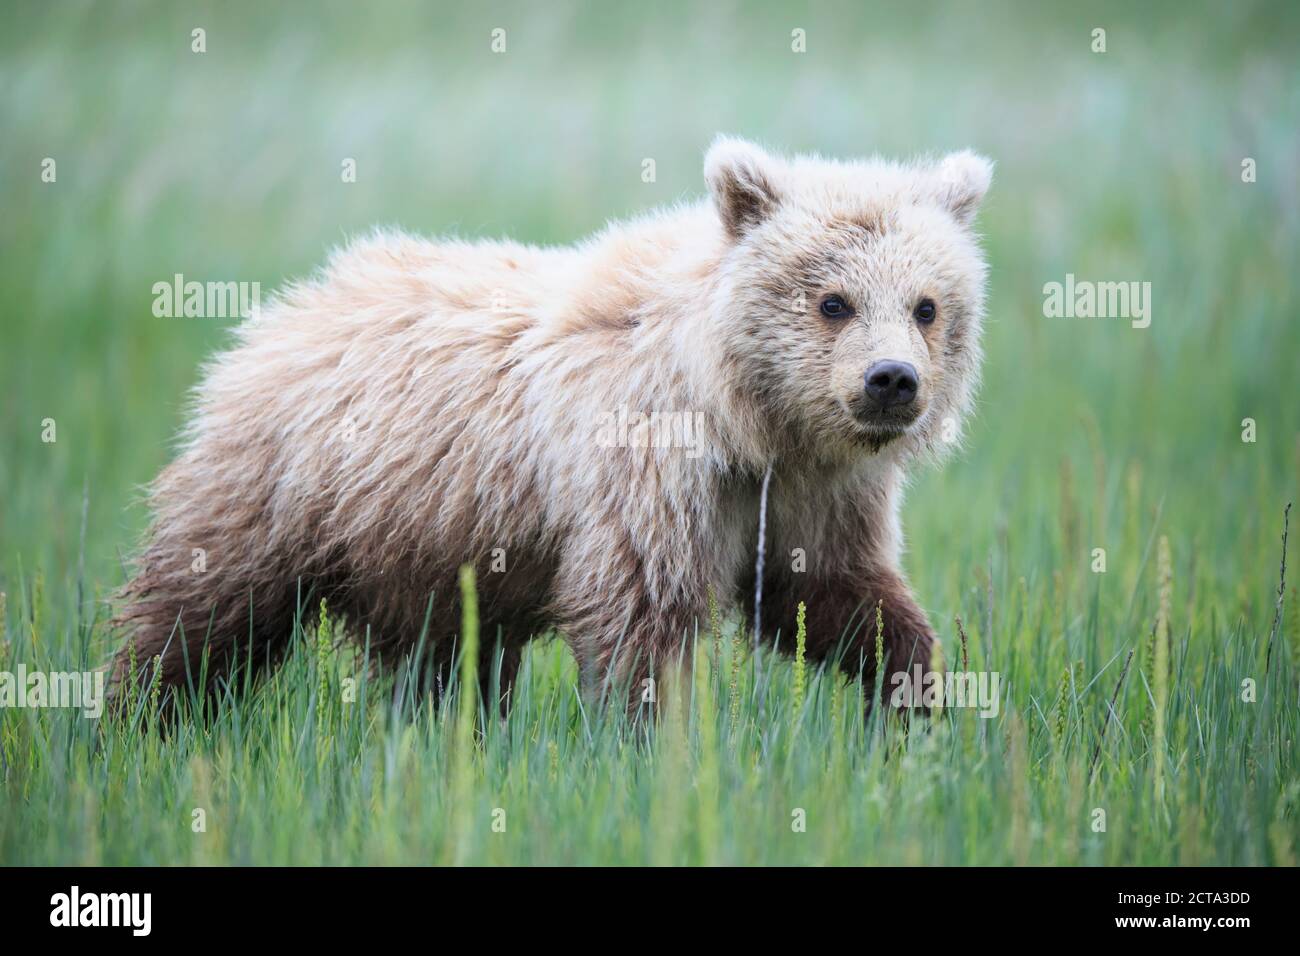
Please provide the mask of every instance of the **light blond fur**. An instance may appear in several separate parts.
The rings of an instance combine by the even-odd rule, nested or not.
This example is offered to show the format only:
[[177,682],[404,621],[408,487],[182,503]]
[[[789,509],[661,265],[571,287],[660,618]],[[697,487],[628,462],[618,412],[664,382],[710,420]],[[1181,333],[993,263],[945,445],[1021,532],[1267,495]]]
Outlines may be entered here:
[[[506,687],[527,639],[555,628],[572,647],[589,688],[612,676],[636,683],[674,654],[706,613],[709,595],[745,614],[753,582],[759,483],[772,466],[763,623],[790,635],[798,600],[810,608],[810,649],[825,656],[845,647],[845,667],[872,670],[860,623],[882,603],[893,660],[929,660],[930,629],[901,579],[898,506],[909,462],[951,446],[976,385],[985,270],[970,223],[990,178],[990,163],[968,153],[913,165],[778,157],[744,141],[723,138],[704,161],[710,199],[615,224],[574,247],[542,248],[509,242],[430,241],[392,232],[377,233],[334,254],[320,276],[283,290],[203,372],[179,454],[151,486],[152,528],[117,618],[143,662],[161,654],[165,682],[218,684],[238,661],[257,668],[282,657],[299,603],[324,598],[386,662],[410,653],[426,623],[430,664],[445,670],[456,633],[455,572],[463,562],[477,566],[487,644],[496,644]],[[884,427],[856,413],[865,369],[880,359],[908,360],[920,374],[915,421]],[[693,448],[611,446],[599,429],[620,411],[690,413],[699,426]],[[852,301],[854,317],[833,323],[818,312],[827,292]],[[911,315],[923,295],[935,300],[939,318],[923,329]],[[206,552],[206,570],[195,571],[195,548]]]

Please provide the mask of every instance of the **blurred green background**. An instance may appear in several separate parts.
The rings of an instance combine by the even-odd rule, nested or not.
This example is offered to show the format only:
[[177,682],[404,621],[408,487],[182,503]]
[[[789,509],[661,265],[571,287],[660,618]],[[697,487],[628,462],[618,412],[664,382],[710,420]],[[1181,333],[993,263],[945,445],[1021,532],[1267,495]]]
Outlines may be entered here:
[[[1167,508],[1191,521],[1183,535],[1240,533],[1246,550],[1273,538],[1282,499],[1295,491],[1300,353],[1296,301],[1300,9],[1290,3],[1094,5],[919,3],[534,4],[389,3],[8,3],[0,17],[0,196],[0,373],[4,401],[0,438],[0,568],[43,566],[54,577],[76,563],[83,483],[90,489],[86,563],[95,582],[111,583],[144,518],[133,493],[164,463],[200,360],[227,341],[224,321],[153,317],[151,284],[171,277],[262,282],[264,293],[315,268],[343,237],[386,223],[426,233],[572,242],[612,219],[702,193],[701,154],[718,131],[747,135],[779,149],[902,156],[971,146],[997,160],[996,181],[980,221],[992,262],[985,390],[965,459],[919,483],[909,505],[913,573],[922,587],[984,552],[1013,509],[1021,526],[1057,499],[1061,460],[1074,461],[1080,495],[1113,498],[1126,462],[1138,461]],[[1145,331],[1121,321],[1044,319],[1041,286],[1070,272],[1080,278],[1151,281],[1155,319]],[[1235,547],[1204,563],[1233,581],[1241,576]],[[1240,419],[1255,417],[1260,441],[1242,444]],[[1258,182],[1241,182],[1241,158],[1257,160]],[[56,419],[58,442],[41,444],[41,420]],[[1093,27],[1107,29],[1107,53],[1091,52]],[[490,32],[506,29],[507,53],[491,53]],[[206,29],[207,53],[190,52],[193,28]],[[57,160],[57,183],[41,183],[43,158]],[[792,29],[806,30],[807,53],[791,53]],[[1107,465],[1103,487],[1089,487],[1098,455]],[[642,159],[656,160],[657,182],[641,182]],[[341,182],[341,162],[356,159],[357,182]]]
[[[906,505],[907,570],[954,658],[954,615],[967,620],[981,665],[1002,669],[1022,724],[998,728],[1014,754],[1027,726],[1036,792],[1025,814],[1079,791],[1123,652],[1145,640],[1154,614],[1153,540],[1167,535],[1172,553],[1175,661],[1170,765],[1182,769],[1179,821],[1084,859],[1169,861],[1199,832],[1215,861],[1293,861],[1300,792],[1277,783],[1295,777],[1295,681],[1274,675],[1287,721],[1232,707],[1237,681],[1258,674],[1273,616],[1283,508],[1300,479],[1300,327],[1294,278],[1300,261],[1300,7],[1293,3],[641,3],[378,3],[5,3],[0,18],[0,591],[9,592],[9,634],[47,632],[45,653],[78,647],[74,621],[117,584],[146,518],[138,493],[167,459],[201,360],[228,341],[227,320],[155,318],[152,284],[171,279],[260,281],[264,293],[319,266],[329,248],[380,223],[435,234],[570,243],[613,219],[702,194],[701,156],[717,132],[738,133],[780,150],[897,157],[971,147],[997,161],[994,184],[979,221],[991,262],[985,385],[964,453],[917,478]],[[979,735],[948,766],[950,790],[990,804],[945,832],[942,859],[1002,861],[995,813],[1005,781],[978,778],[987,739]],[[1044,318],[1043,286],[1070,274],[1086,280],[1151,282],[1154,318],[1143,331],[1120,319]],[[855,832],[886,859],[920,861],[945,808],[940,801],[895,830],[868,816]],[[1150,661],[1140,656],[1125,692],[1125,726],[1106,741],[1141,767],[1151,724],[1141,713]],[[104,822],[87,810],[86,830],[116,841],[123,860],[139,815]],[[329,858],[328,826],[273,859]],[[1274,650],[1291,666],[1300,636],[1289,612]],[[1070,708],[1057,682],[1076,658],[1086,663]],[[82,806],[46,765],[47,800]],[[34,851],[12,830],[25,859],[63,859],[57,839]],[[1143,776],[1123,784],[1147,824]],[[1089,573],[1095,547],[1108,549],[1107,574]],[[191,52],[192,29],[205,29],[207,53]],[[490,51],[492,29],[506,30],[506,53]],[[57,182],[40,181],[45,157],[57,160]],[[356,159],[357,182],[340,181],[344,159]],[[57,442],[40,441],[45,418],[57,422]],[[791,52],[793,29],[806,31],[806,53]],[[1093,53],[1093,29],[1106,29],[1106,53]],[[1242,442],[1242,419],[1254,418],[1257,441]],[[1257,182],[1242,182],[1244,158],[1256,160]],[[642,182],[643,159],[655,159],[657,181]],[[1241,776],[1259,758],[1266,781]],[[717,850],[735,860],[766,849]],[[74,597],[83,560],[85,604]],[[96,630],[92,664],[107,649]],[[89,498],[82,558],[83,490]],[[1067,709],[1080,734],[1064,734]],[[845,793],[862,782],[845,770]]]

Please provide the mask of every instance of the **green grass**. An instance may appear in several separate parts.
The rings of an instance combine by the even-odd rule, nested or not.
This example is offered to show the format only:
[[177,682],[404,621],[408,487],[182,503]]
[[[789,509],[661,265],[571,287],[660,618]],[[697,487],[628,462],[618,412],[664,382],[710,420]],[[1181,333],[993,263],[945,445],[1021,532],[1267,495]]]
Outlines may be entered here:
[[[992,265],[985,385],[965,452],[912,485],[905,514],[907,571],[953,662],[962,656],[954,618],[963,620],[971,668],[1001,673],[1004,701],[996,719],[951,709],[921,732],[863,716],[859,689],[809,665],[800,692],[790,656],[753,656],[727,623],[700,622],[694,678],[653,729],[580,702],[572,659],[556,640],[533,645],[508,722],[485,718],[474,695],[394,706],[388,682],[369,680],[357,652],[322,641],[313,607],[293,657],[268,683],[163,737],[148,730],[148,694],[130,721],[92,721],[61,710],[0,709],[0,863],[870,863],[1291,864],[1300,850],[1300,619],[1294,544],[1284,613],[1266,671],[1286,502],[1300,498],[1297,147],[1300,107],[1296,9],[1284,4],[1102,6],[1089,11],[1014,5],[744,5],[742,15],[573,5],[567,17],[519,3],[452,11],[411,3],[322,5],[308,17],[251,4],[106,9],[88,4],[7,6],[0,30],[0,249],[0,590],[5,593],[0,669],[76,670],[102,663],[111,646],[101,599],[115,587],[146,518],[136,492],[166,462],[199,361],[226,341],[225,322],[153,318],[150,286],[171,276],[261,281],[265,290],[313,268],[341,237],[384,222],[428,232],[568,242],[617,217],[701,192],[700,155],[718,130],[836,155],[978,148],[999,163],[981,225]],[[1041,287],[1065,277],[1152,282],[1153,324],[1044,318]],[[1168,540],[1167,678],[1155,666],[1162,537]],[[506,27],[510,52],[492,57],[487,32]],[[188,52],[192,27],[208,29],[208,54]],[[1129,651],[1135,652],[1108,725],[1108,706]],[[1089,52],[1092,27],[1108,29],[1108,53]],[[807,30],[808,54],[788,52],[793,27]],[[343,157],[358,159],[358,182],[338,181]],[[39,181],[43,157],[57,158],[57,183]],[[1240,181],[1245,156],[1257,160],[1258,182]],[[641,182],[642,158],[656,159],[657,182]],[[1092,573],[1093,548],[1106,549],[1106,573]],[[56,420],[57,442],[41,442],[43,419]],[[1256,420],[1257,442],[1241,441],[1245,417]]]

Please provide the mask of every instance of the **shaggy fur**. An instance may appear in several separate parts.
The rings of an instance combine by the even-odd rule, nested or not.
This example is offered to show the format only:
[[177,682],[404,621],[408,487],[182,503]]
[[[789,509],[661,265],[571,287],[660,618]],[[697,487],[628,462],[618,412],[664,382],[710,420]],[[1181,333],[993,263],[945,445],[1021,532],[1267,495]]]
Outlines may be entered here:
[[[628,682],[634,694],[656,663],[675,657],[714,596],[744,614],[753,592],[759,485],[772,466],[762,624],[789,644],[798,601],[807,603],[810,657],[842,651],[844,667],[872,675],[876,602],[880,602],[891,665],[929,664],[932,632],[900,572],[899,502],[908,463],[951,444],[976,384],[985,269],[970,223],[992,175],[989,162],[966,152],[921,165],[775,157],[742,140],[720,139],[704,161],[711,200],[616,224],[575,247],[540,248],[508,242],[429,241],[389,232],[334,253],[322,275],[288,289],[237,331],[237,343],[210,363],[196,391],[182,450],[150,489],[154,521],[135,576],[121,593],[119,620],[142,663],[160,654],[167,686],[197,679],[205,653],[208,688],[219,686],[237,660],[259,669],[283,656],[300,599],[323,599],[388,663],[410,652],[427,619],[433,665],[448,666],[457,624],[456,571],[463,562],[476,566],[485,639],[499,642],[503,689],[508,687],[524,642],[554,627],[572,647],[588,690],[610,675]],[[597,436],[618,411],[692,413],[699,426],[695,447],[614,447]],[[880,358],[911,361],[921,378],[912,421],[874,418],[862,408],[865,370]],[[832,292],[853,306],[851,319],[828,320],[818,306]],[[912,316],[919,298],[933,298],[939,316],[924,328]],[[114,660],[119,681],[129,660],[125,645]],[[196,572],[195,548],[206,552],[206,569]]]

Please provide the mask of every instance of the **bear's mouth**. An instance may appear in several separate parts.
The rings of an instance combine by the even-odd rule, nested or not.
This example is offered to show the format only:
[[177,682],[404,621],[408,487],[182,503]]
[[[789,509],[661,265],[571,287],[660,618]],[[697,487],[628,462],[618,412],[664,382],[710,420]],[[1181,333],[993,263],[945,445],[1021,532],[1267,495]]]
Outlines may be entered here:
[[849,404],[848,410],[858,431],[866,435],[886,441],[902,436],[920,417],[921,409],[913,404],[882,409],[864,399],[860,399]]
[[868,448],[873,454],[905,436],[921,416],[922,409],[914,405],[881,409],[864,398],[844,403],[843,407],[849,419],[855,444]]
[[873,451],[877,451],[902,437],[906,434],[906,427],[889,423],[880,423],[855,419],[854,426],[855,437],[858,442],[869,446]]

